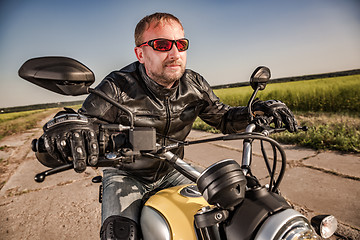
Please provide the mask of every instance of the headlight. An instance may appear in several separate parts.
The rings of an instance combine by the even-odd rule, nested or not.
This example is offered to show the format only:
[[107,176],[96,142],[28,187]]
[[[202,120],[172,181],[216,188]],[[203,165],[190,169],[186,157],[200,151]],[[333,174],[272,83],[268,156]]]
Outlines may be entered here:
[[261,227],[258,232],[255,238],[257,240],[270,240],[268,239],[277,240],[319,240],[318,236],[312,228],[308,220],[302,215],[298,212],[292,209],[287,209],[283,211],[273,215],[268,218]]
[[292,221],[286,225],[284,226],[283,231],[279,233],[280,236],[276,239],[287,240],[317,240],[319,239],[315,232],[312,229],[310,225],[306,222],[305,222],[303,218],[297,218]]

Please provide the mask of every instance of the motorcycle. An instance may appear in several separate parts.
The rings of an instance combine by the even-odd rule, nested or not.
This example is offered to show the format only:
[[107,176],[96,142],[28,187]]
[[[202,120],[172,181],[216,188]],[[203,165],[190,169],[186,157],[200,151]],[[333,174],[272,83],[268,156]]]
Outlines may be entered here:
[[[299,240],[328,238],[333,235],[337,227],[337,220],[331,215],[322,215],[316,216],[309,221],[306,217],[294,210],[280,194],[279,186],[284,176],[286,164],[286,155],[282,146],[268,135],[286,130],[282,128],[276,128],[270,125],[271,119],[266,119],[255,115],[251,108],[253,102],[258,91],[264,90],[270,78],[270,70],[266,67],[258,67],[251,76],[250,84],[254,91],[248,103],[248,108],[250,123],[244,132],[218,136],[200,140],[177,142],[166,146],[162,146],[156,143],[156,132],[153,128],[135,127],[133,113],[126,108],[96,89],[89,87],[95,80],[93,72],[83,64],[73,59],[65,57],[42,57],[27,60],[19,70],[19,76],[41,87],[60,94],[76,96],[91,93],[95,94],[127,113],[129,120],[129,126],[118,124],[100,124],[98,139],[100,151],[98,160],[87,164],[96,167],[116,167],[136,160],[137,156],[144,155],[159,158],[172,164],[175,169],[195,183],[187,185],[178,186],[161,190],[144,199],[141,215],[140,222],[143,239],[187,239],[210,240],[226,239],[283,240]],[[243,148],[241,165],[232,159],[221,160],[200,172],[174,154],[170,150],[178,147],[216,141],[229,141],[242,139]],[[253,174],[251,169],[252,159],[252,149],[254,141],[259,141],[269,180],[268,184],[262,184]],[[73,162],[44,171],[35,176],[35,181],[40,182],[44,181],[47,176],[74,168],[77,163]],[[32,147],[38,158],[45,151],[44,140],[40,138],[33,140]],[[268,157],[264,142],[271,146],[272,157]],[[49,124],[55,124],[64,116],[57,116]],[[96,176],[92,181],[101,183],[101,176]],[[129,143],[125,149],[123,143],[120,139],[125,139]],[[101,185],[99,201],[101,202]],[[306,130],[305,126],[298,130]]]

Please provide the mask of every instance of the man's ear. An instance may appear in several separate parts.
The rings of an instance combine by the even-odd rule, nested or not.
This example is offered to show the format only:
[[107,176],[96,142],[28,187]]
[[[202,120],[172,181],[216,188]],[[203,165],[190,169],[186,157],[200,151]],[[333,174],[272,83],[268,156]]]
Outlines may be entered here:
[[140,47],[135,47],[134,50],[137,58],[140,63],[144,63],[143,59],[144,59],[143,53],[143,49]]

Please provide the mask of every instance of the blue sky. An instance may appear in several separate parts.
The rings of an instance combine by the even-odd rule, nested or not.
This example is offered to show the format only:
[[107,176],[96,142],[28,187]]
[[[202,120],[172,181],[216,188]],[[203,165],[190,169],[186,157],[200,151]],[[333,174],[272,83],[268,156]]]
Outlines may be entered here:
[[19,106],[40,103],[75,100],[84,98],[67,97],[44,90],[21,79],[17,74],[19,67],[28,59],[41,56],[66,56],[74,58],[91,68],[94,72],[98,83],[111,71],[119,69],[135,60],[133,34],[136,24],[143,16],[156,12],[169,12],[178,17],[184,25],[186,37],[190,39],[187,67],[196,71],[203,75],[211,85],[248,81],[253,70],[261,64],[271,68],[273,78],[340,71],[360,68],[360,0],[297,0],[217,1],[194,0],[166,1],[77,0],[0,0],[0,107]]

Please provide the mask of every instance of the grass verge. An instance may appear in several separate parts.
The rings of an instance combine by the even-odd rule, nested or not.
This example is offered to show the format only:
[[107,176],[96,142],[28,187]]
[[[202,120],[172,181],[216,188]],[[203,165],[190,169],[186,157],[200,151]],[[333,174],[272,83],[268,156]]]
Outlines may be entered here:
[[6,136],[14,134],[23,132],[29,129],[35,128],[37,126],[38,122],[42,120],[52,112],[50,111],[55,111],[55,109],[45,109],[41,110],[37,110],[21,112],[1,114],[0,117],[0,140]]
[[[334,150],[351,153],[360,153],[360,117],[343,114],[329,113],[316,113],[312,112],[306,113],[298,113],[295,114],[299,125],[308,127],[310,129],[306,132],[300,131],[295,133],[283,132],[272,135],[271,137],[284,144],[293,144],[318,150]],[[198,118],[193,125],[193,129],[195,129],[215,133],[219,133],[219,131],[208,125]]]
[[[55,115],[56,112],[62,110],[59,108],[50,108],[52,109],[47,109],[35,110],[19,112],[0,114],[0,140],[6,136],[14,134],[23,132],[29,129],[35,128],[39,122],[52,113]],[[68,106],[68,108],[72,108],[76,110],[82,106],[80,105],[74,105],[72,106]]]

